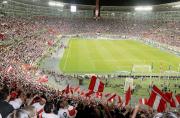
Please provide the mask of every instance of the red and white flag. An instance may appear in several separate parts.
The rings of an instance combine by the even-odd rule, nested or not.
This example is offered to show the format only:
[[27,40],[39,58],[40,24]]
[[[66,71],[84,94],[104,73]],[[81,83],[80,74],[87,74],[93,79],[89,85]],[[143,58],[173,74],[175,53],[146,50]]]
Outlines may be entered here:
[[75,89],[74,87],[74,95],[77,96],[80,94],[80,87],[78,85]]
[[80,96],[81,95],[83,98],[85,94],[85,90],[81,90]]
[[90,90],[86,93],[85,94],[86,97],[91,97],[91,96],[93,93],[94,92]]
[[75,92],[80,92],[80,87],[78,85],[75,89],[74,87],[74,92],[77,93]]
[[101,80],[100,82],[100,78],[99,80],[96,76],[92,76],[91,79],[91,81],[89,85],[89,90],[93,91],[94,92],[103,92],[104,88],[104,84]]
[[177,96],[172,95],[172,97],[170,101],[170,106],[172,107],[176,107],[177,108],[180,104],[180,96],[176,95]]
[[148,100],[149,99],[144,98],[140,98],[139,100],[139,104],[146,105]]
[[68,94],[69,94],[70,90],[69,83],[65,89],[65,93]]
[[96,98],[97,98],[101,99],[102,97],[102,92],[96,92]]
[[115,93],[106,100],[109,102],[113,102],[115,97],[116,97],[116,93]]
[[73,96],[74,93],[74,88],[72,87],[70,87],[70,91]]
[[130,85],[129,87],[125,94],[125,105],[128,105],[130,101],[131,97],[131,90]]
[[164,93],[155,86],[153,86],[151,94],[149,99],[147,103],[147,105],[151,107],[159,112],[164,112],[166,108],[166,103],[168,100],[165,96],[165,94],[162,94]]
[[119,105],[121,102],[122,104],[122,100],[120,96],[115,93],[107,99],[107,102],[113,102],[114,105]]
[[171,92],[166,92],[165,95],[169,100],[170,106],[173,107],[177,108],[180,104],[180,96],[176,95],[176,96],[172,94],[174,93]]

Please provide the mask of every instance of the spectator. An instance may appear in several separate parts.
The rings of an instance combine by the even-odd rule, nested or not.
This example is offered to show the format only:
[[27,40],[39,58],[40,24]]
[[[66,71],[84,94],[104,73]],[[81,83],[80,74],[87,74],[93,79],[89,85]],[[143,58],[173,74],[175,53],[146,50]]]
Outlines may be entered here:
[[47,99],[46,99],[45,95],[41,95],[43,96],[40,96],[40,101],[36,103],[35,103],[31,106],[35,107],[36,111],[38,115],[42,114],[43,110],[44,112],[44,107],[46,103]]
[[49,102],[48,101],[44,107],[44,112],[42,114],[42,118],[58,118],[58,116],[53,113],[54,109],[54,107],[53,103]]
[[12,105],[14,109],[19,109],[23,104],[26,98],[24,94],[22,92],[19,97],[20,98],[16,98],[15,100],[9,102],[9,104],[11,104]]
[[21,109],[18,109],[16,110],[12,113],[10,115],[9,114],[7,118],[31,118],[25,110]]
[[58,114],[59,118],[65,118],[69,117],[68,112],[67,106],[68,108],[67,103],[67,101],[63,100],[61,100],[61,102],[60,100],[58,104],[59,106]]
[[37,116],[35,108],[32,106],[27,106],[22,109],[25,110],[30,118],[37,118]]
[[8,91],[7,89],[5,90],[1,90],[0,93],[0,99],[1,97],[0,102],[0,114],[2,118],[6,118],[14,109],[13,106],[8,103],[10,98],[10,94],[9,96]]

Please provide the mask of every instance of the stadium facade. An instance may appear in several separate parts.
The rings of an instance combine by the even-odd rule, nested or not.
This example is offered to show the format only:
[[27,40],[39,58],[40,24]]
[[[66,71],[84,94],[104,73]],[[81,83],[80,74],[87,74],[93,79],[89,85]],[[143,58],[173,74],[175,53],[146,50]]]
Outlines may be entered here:
[[[63,3],[62,2],[63,6],[49,6],[47,1],[43,2],[41,1],[31,0],[33,1],[25,0],[9,0],[5,1],[1,0],[0,5],[0,10],[2,15],[4,14],[14,16],[12,15],[19,16],[17,15],[24,16],[54,16],[58,17],[77,18],[90,18],[94,17],[95,13],[95,6],[91,5],[82,5],[76,4],[78,10],[74,13],[72,13],[70,9],[71,5],[67,3]],[[170,3],[158,5],[153,5],[153,12],[138,12],[134,11],[134,6],[101,6],[100,9],[100,16],[103,18],[123,19],[121,18],[129,19],[133,19],[137,20],[144,19],[151,20],[155,20],[170,21],[168,20],[175,21],[173,20],[178,21],[180,18],[180,11],[178,6],[180,2],[173,2],[175,3]]]

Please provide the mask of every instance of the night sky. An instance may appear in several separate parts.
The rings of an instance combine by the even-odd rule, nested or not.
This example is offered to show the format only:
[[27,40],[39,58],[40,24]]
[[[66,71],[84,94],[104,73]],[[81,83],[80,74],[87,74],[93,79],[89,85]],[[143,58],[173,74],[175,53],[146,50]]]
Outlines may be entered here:
[[[154,5],[167,3],[180,1],[178,0],[100,0],[100,5],[105,6],[127,6],[142,5]],[[95,1],[97,0],[59,0],[64,2],[67,3],[71,3],[90,5],[95,5]]]

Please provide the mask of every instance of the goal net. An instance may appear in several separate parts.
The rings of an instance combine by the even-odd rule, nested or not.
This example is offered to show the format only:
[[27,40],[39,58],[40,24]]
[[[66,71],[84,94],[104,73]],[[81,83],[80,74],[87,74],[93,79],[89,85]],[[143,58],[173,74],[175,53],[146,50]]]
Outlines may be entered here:
[[152,68],[151,65],[133,65],[132,72],[135,73],[151,73],[152,72]]

